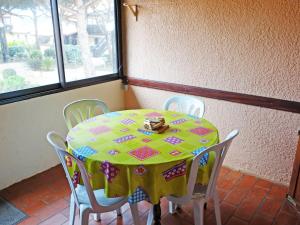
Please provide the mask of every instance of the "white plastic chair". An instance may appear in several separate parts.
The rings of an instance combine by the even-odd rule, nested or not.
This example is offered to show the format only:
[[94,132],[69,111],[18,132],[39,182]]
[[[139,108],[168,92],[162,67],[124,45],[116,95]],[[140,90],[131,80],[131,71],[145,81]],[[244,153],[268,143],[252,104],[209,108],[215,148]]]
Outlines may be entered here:
[[[169,196],[167,198],[169,201],[169,212],[173,214],[175,211],[175,207],[178,203],[180,205],[193,201],[194,215],[194,221],[195,225],[203,225],[204,221],[204,207],[208,200],[212,198],[214,202],[215,213],[217,225],[221,225],[221,218],[218,194],[216,190],[216,184],[219,173],[226,154],[233,139],[238,135],[239,131],[238,130],[234,130],[228,134],[225,140],[221,143],[213,146],[200,153],[194,158],[192,163],[187,186],[187,194],[181,197]],[[215,161],[213,167],[208,185],[204,186],[196,184],[196,182],[199,164],[200,159],[207,153],[211,152],[215,152]],[[153,220],[153,211],[151,208],[148,215],[147,225],[151,225]]]
[[64,118],[67,126],[69,130],[80,122],[100,114],[103,113],[107,113],[111,111],[109,109],[105,102],[102,101],[97,99],[83,99],[81,100],[75,101],[70,103],[64,107],[63,112]]
[[[70,204],[70,213],[69,224],[74,225],[75,217],[76,205],[79,210],[80,221],[80,225],[88,225],[89,217],[89,213],[94,213],[99,216],[101,212],[102,213],[111,211],[116,210],[119,215],[120,211],[120,207],[127,203],[127,197],[107,198],[105,195],[103,189],[93,191],[89,181],[89,178],[83,163],[78,159],[74,157],[66,151],[65,152],[66,147],[64,139],[61,136],[54,132],[49,132],[47,136],[48,142],[52,145],[58,156],[61,162],[71,189]],[[84,185],[77,185],[77,187],[73,184],[72,180],[68,171],[66,163],[66,157],[70,157],[74,161],[75,161],[79,169],[82,180]],[[135,225],[139,225],[139,218],[137,204],[130,204],[130,207],[133,219]],[[94,217],[100,219],[98,216]]]
[[168,99],[167,100],[164,104],[163,109],[166,110],[171,110],[187,114],[198,117],[198,118],[202,118],[204,114],[205,110],[205,106],[203,101],[193,97],[189,96],[175,96]]

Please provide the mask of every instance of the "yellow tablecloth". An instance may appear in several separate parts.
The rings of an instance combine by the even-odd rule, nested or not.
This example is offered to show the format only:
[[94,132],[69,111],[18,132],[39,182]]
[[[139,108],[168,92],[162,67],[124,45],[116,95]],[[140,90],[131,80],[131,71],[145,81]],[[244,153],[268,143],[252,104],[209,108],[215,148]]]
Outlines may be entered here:
[[[190,166],[194,156],[208,147],[218,143],[219,139],[217,130],[211,123],[204,119],[200,119],[177,112],[146,109],[139,110],[131,110],[107,113],[90,119],[83,122],[74,127],[68,134],[67,139],[70,152],[85,163],[93,189],[104,188],[108,197],[125,196],[129,196],[129,202],[137,202],[145,199],[150,201],[154,204],[159,202],[160,197],[164,196],[173,195],[181,196],[186,194],[186,187]],[[144,118],[163,116],[170,128],[162,134],[157,134],[142,130]],[[197,182],[203,184],[207,185],[214,160],[214,154],[207,154],[201,159],[199,167]],[[80,183],[80,174],[76,166],[72,161],[67,159],[70,173],[72,174],[74,183]]]

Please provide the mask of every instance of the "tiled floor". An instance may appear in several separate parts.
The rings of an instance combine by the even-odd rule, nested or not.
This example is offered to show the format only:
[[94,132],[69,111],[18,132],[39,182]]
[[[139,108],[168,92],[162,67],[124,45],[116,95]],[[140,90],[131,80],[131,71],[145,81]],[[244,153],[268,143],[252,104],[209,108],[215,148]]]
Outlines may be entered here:
[[[223,225],[300,225],[300,218],[297,214],[284,200],[288,188],[261,179],[224,168],[223,167],[218,182],[218,190],[221,200],[221,208]],[[63,171],[59,165],[47,171],[30,178],[1,191],[0,195],[28,214],[30,217],[19,224],[33,225],[37,224],[44,225],[68,225],[68,202],[70,192]],[[186,205],[178,214],[172,215],[167,213],[167,201],[162,198],[162,225],[193,225],[192,205]],[[102,218],[101,223],[93,221],[92,216],[89,224],[94,225],[99,224],[123,225],[132,225],[132,220],[128,204],[123,209],[123,217],[117,217],[115,212],[102,214]],[[205,225],[215,225],[215,219],[212,204],[208,204],[205,214]],[[150,204],[143,202],[139,206],[139,210],[141,215],[142,225],[146,223],[147,214]],[[77,220],[78,225],[78,215]]]

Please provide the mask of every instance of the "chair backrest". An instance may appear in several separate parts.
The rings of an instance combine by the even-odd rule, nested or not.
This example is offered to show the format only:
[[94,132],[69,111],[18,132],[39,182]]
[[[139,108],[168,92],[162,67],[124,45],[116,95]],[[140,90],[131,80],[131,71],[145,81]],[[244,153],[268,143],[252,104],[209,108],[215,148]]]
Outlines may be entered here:
[[66,151],[67,147],[65,144],[65,140],[58,134],[52,131],[47,134],[47,139],[54,149],[55,150],[62,165],[65,173],[73,195],[78,208],[80,204],[78,196],[76,193],[75,188],[76,188],[76,184],[74,184],[72,179],[68,171],[66,160],[71,160],[76,163],[79,169],[80,174],[78,174],[80,180],[81,177],[85,188],[91,205],[93,209],[100,208],[100,210],[104,208],[104,207],[98,204],[95,197],[93,190],[90,183],[89,178],[83,163],[72,155]]
[[224,141],[220,143],[210,147],[197,155],[195,157],[193,160],[190,172],[188,183],[188,196],[190,197],[193,195],[194,189],[196,182],[199,164],[201,158],[206,154],[213,152],[215,153],[215,159],[213,167],[211,173],[209,182],[206,191],[206,198],[208,198],[212,196],[216,188],[216,184],[219,173],[227,152],[233,139],[238,135],[239,131],[238,130],[234,130],[229,133]]
[[193,97],[189,96],[176,96],[169,98],[164,104],[163,108],[165,109],[163,110],[171,110],[175,111],[180,112],[201,118],[203,117],[205,110],[205,106],[203,101]]
[[109,109],[105,102],[95,99],[83,99],[81,100],[75,101],[70,103],[64,107],[63,112],[64,118],[67,126],[69,130],[80,122],[82,122],[82,121],[90,118],[103,113],[108,113]]

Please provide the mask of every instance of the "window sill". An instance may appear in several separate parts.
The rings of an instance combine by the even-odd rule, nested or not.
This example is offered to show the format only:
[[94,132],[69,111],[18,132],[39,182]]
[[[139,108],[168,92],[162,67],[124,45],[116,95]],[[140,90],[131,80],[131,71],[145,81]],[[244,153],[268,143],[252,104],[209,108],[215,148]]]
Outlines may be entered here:
[[117,80],[121,79],[120,78],[117,74],[110,74],[112,75],[107,75],[99,77],[91,78],[83,80],[74,81],[66,83],[65,87],[62,87],[61,84],[52,84],[44,86],[16,91],[7,93],[0,94],[0,105],[8,104],[33,98],[57,93],[71,90],[98,84],[112,81]]

